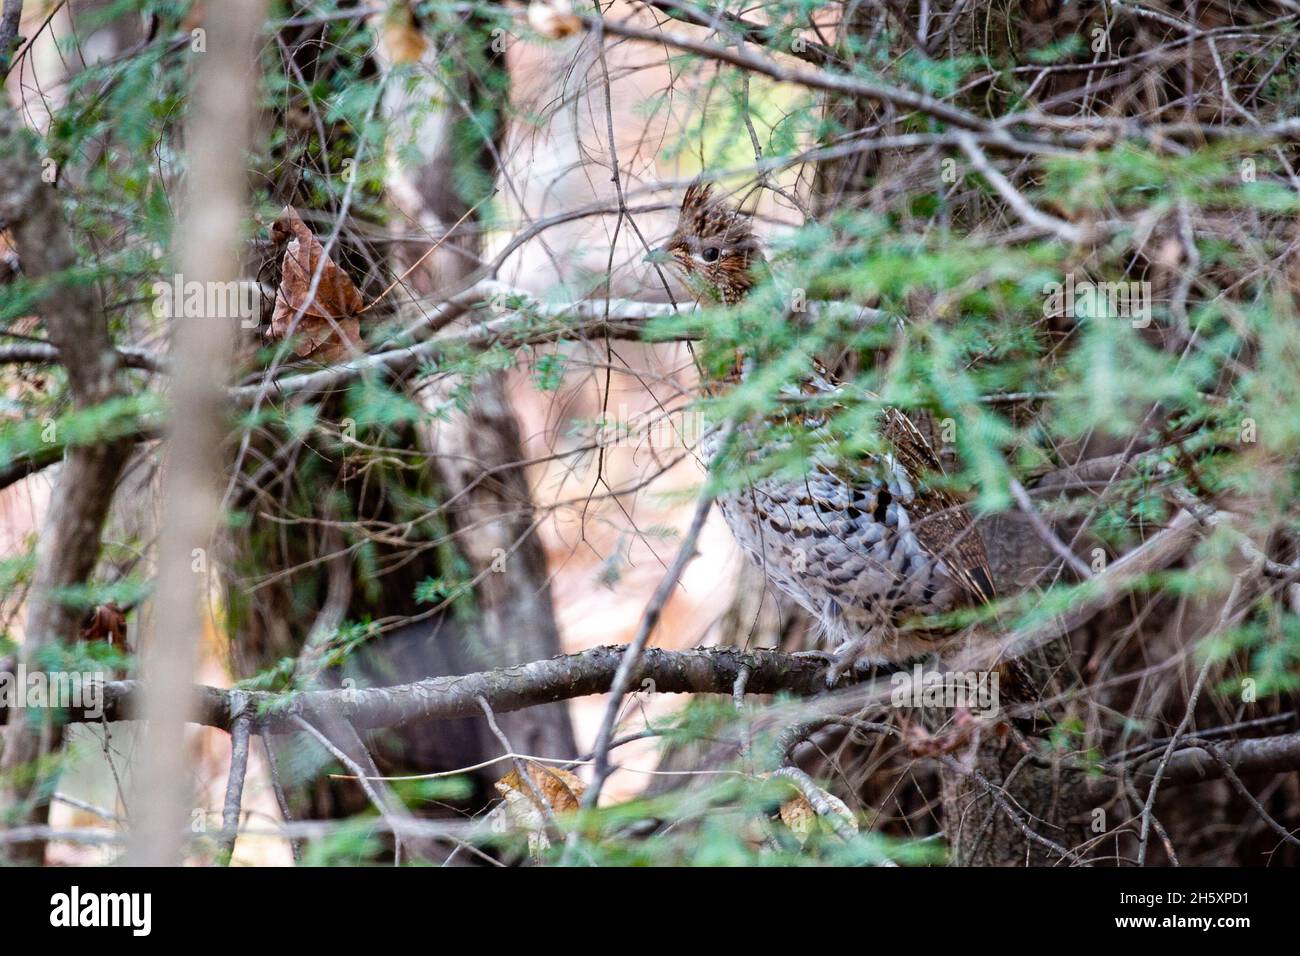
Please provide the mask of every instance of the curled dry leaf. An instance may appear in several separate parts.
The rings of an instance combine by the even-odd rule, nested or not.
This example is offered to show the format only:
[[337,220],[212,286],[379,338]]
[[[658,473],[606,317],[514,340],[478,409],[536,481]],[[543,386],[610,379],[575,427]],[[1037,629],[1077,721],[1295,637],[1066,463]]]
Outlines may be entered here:
[[570,0],[532,0],[527,9],[527,18],[530,25],[537,33],[550,39],[562,39],[580,32],[583,28],[582,21],[574,14]]
[[125,645],[126,629],[125,613],[113,600],[91,608],[83,618],[80,637],[84,641],[106,641],[110,644],[119,648]]
[[516,768],[512,770],[495,783],[495,788],[504,797],[514,794],[520,794],[536,805],[537,799],[533,792],[534,787],[543,796],[554,812],[559,813],[577,810],[587,787],[581,779],[569,771],[545,766],[534,761],[524,760],[528,775],[534,785],[531,789],[524,781]]
[[409,5],[391,7],[376,16],[382,20],[379,33],[382,50],[393,64],[417,63],[428,49],[428,41],[416,23]]
[[822,812],[820,814],[807,797],[800,792],[780,806],[779,813],[780,819],[801,844],[805,844],[812,833],[819,828],[828,834],[836,834],[836,828],[828,821],[823,823],[819,817],[832,814],[839,818],[854,832],[859,828],[857,822],[848,806],[832,794],[821,788],[814,788]]
[[18,255],[12,246],[6,232],[0,230],[0,285],[12,281],[21,272]]
[[779,811],[780,819],[798,840],[800,844],[805,843],[817,823],[817,816],[815,811],[806,799],[800,794],[780,805]]
[[516,768],[512,770],[495,783],[494,787],[503,798],[505,817],[512,828],[527,832],[530,850],[535,857],[551,844],[546,833],[547,811],[533,791],[541,794],[553,813],[571,812],[578,810],[586,787],[582,780],[575,775],[562,769],[547,767],[533,761],[524,761],[532,787],[527,784]]
[[[270,230],[276,244],[287,243],[282,260],[282,273],[269,333],[270,338],[278,340],[289,334],[295,316],[302,313],[293,332],[296,355],[328,363],[345,359],[364,349],[356,316],[365,306],[362,296],[346,273],[325,255],[323,247],[293,207],[287,205]],[[313,278],[323,259],[324,264],[314,297],[309,297]]]

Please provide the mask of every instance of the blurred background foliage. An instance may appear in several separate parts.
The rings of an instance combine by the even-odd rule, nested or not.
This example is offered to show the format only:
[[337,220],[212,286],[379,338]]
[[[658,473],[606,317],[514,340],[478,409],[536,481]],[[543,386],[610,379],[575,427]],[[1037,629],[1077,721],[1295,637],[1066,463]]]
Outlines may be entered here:
[[[788,428],[761,441],[772,453],[730,473],[736,483],[767,471],[801,472],[818,453],[853,456],[879,448],[874,416],[891,404],[929,424],[952,487],[968,492],[989,538],[1004,600],[985,615],[1006,631],[1044,621],[1086,599],[1095,586],[1057,560],[1016,520],[1013,484],[1025,485],[1059,537],[1095,572],[1149,540],[1181,509],[1176,488],[1237,519],[1212,525],[1187,557],[1141,578],[1056,658],[1056,733],[1033,743],[1034,752],[1087,761],[1164,737],[1188,705],[1188,687],[1209,654],[1215,679],[1195,710],[1203,727],[1274,717],[1273,731],[1293,730],[1300,669],[1299,586],[1244,564],[1240,540],[1281,566],[1300,562],[1296,501],[1300,414],[1296,241],[1297,19],[1292,3],[844,3],[768,0],[741,13],[757,30],[737,41],[732,6],[678,3],[558,4],[275,2],[260,60],[263,124],[247,164],[252,200],[246,275],[257,285],[264,321],[240,342],[240,384],[316,366],[262,335],[281,276],[270,227],[286,204],[296,207],[373,308],[361,325],[370,349],[405,329],[408,300],[430,308],[473,280],[503,278],[551,304],[604,295],[685,302],[682,288],[641,259],[667,233],[682,186],[702,171],[753,213],[772,269],[745,304],[651,320],[644,353],[561,334],[537,348],[453,349],[411,377],[365,376],[342,392],[290,402],[272,394],[230,421],[229,545],[214,592],[222,661],[242,686],[281,690],[356,676],[378,683],[494,662],[474,636],[480,578],[458,547],[445,479],[430,468],[424,435],[469,412],[484,375],[509,373],[519,416],[550,442],[529,475],[539,515],[575,511],[581,491],[562,476],[602,468],[602,451],[580,447],[611,410],[610,374],[678,382],[672,408],[762,420],[817,358],[848,377],[820,435]],[[93,286],[118,345],[164,353],[171,317],[155,308],[155,282],[170,277],[174,221],[187,166],[183,119],[202,3],[144,0],[70,5],[59,39],[14,62],[6,91],[39,134],[80,260],[55,282]],[[861,833],[850,842],[818,829],[802,844],[778,820],[790,788],[763,777],[782,761],[757,740],[690,786],[663,786],[572,821],[577,839],[551,846],[542,859],[625,864],[925,863],[944,857],[934,771],[874,747],[850,767],[837,741],[824,745],[815,775],[850,805]],[[16,468],[60,448],[142,428],[164,414],[165,382],[144,367],[127,371],[134,394],[111,405],[73,411],[59,365],[5,365],[0,413],[0,467]],[[586,585],[616,587],[634,538],[675,546],[683,500],[700,482],[645,463],[586,485],[588,494],[652,501],[660,521],[613,518]],[[147,605],[153,526],[127,520],[106,540],[103,567],[74,602]],[[932,97],[979,119],[975,146],[1018,203],[961,146],[957,128],[926,111],[824,91],[795,77],[821,71]],[[670,751],[743,732],[754,713],[700,703],[647,722]],[[357,790],[320,798],[329,757],[300,740],[279,756],[308,816],[367,812]],[[1260,862],[1274,834],[1246,824],[1225,856],[1210,823],[1192,823],[1175,838],[1192,862]],[[16,273],[0,284],[1,345],[39,340],[41,284]],[[452,732],[435,762],[413,742],[376,742],[379,767],[412,771],[462,766],[478,729]],[[616,24],[662,29],[775,65],[789,82],[712,57],[620,36]],[[406,793],[411,808],[482,817],[494,802],[487,770],[466,787]],[[1053,288],[1117,282],[1150,308],[1138,318],[1086,300],[1071,315],[1051,310]],[[750,381],[715,400],[694,395],[695,367],[725,369],[741,346],[760,358]],[[31,572],[36,533],[18,535],[0,567],[11,631]],[[312,845],[306,862],[359,862],[389,851],[363,827]],[[554,324],[513,299],[473,303],[461,327],[513,314],[523,329]],[[1263,800],[1286,828],[1300,824],[1295,774],[1263,782]],[[344,554],[351,582],[338,619],[320,635],[309,625],[332,598],[330,556]],[[407,271],[431,245],[465,239],[460,271]],[[366,651],[416,622],[423,628],[411,659],[366,658]],[[540,229],[546,217],[590,206],[597,233]],[[606,607],[608,635],[635,626],[639,597]],[[1157,805],[1171,834],[1195,808],[1174,792]],[[579,548],[555,534],[545,542],[553,575]],[[528,855],[517,833],[482,844],[501,859]],[[747,623],[694,636],[762,645]],[[1051,483],[1093,461],[1113,461],[1105,476]],[[1216,794],[1216,820],[1240,812],[1236,794]],[[473,213],[462,226],[430,197],[443,199]],[[318,639],[324,656],[303,668],[303,646]],[[840,303],[806,313],[793,303]],[[1133,812],[1131,793],[1107,797]],[[1114,833],[1110,854],[1132,850]]]

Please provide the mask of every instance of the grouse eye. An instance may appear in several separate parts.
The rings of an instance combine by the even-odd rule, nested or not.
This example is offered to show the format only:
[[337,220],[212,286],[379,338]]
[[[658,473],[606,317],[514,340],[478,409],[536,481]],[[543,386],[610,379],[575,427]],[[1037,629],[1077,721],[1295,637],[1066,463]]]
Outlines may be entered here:
[[710,263],[717,261],[720,254],[719,249],[715,247],[709,247],[704,249],[701,255],[704,261]]

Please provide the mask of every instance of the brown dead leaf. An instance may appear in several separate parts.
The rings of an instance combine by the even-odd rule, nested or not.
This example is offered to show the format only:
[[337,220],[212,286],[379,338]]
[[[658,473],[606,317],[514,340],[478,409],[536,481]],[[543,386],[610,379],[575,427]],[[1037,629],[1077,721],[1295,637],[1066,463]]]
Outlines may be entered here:
[[505,802],[496,809],[504,811],[504,820],[509,827],[527,833],[530,851],[535,858],[551,844],[546,832],[547,824],[546,810],[533,790],[539,792],[554,813],[577,811],[586,786],[577,776],[567,771],[524,760],[528,775],[534,786],[529,786],[517,770],[513,769],[493,785]]
[[[296,355],[326,362],[343,360],[364,349],[356,316],[364,307],[364,300],[348,275],[324,254],[323,247],[292,206],[286,206],[271,228],[272,239],[278,244],[288,242],[282,260],[282,275],[268,337],[278,341],[288,335],[295,315],[303,312],[293,331]],[[324,265],[314,297],[308,302],[312,280],[323,259]]]
[[9,282],[19,274],[20,268],[18,256],[12,245],[6,232],[0,230],[0,285]]
[[379,33],[384,52],[394,64],[417,63],[428,48],[428,41],[416,23],[409,5],[390,9],[381,13],[382,25]]
[[[568,771],[525,760],[526,767],[534,788],[541,793],[555,813],[575,811],[579,808],[586,785],[580,778]],[[513,769],[493,785],[504,798],[513,793],[521,794],[534,804],[538,802],[533,790],[524,782],[517,769]]]
[[110,644],[119,648],[125,646],[126,628],[125,613],[113,600],[90,609],[83,618],[80,638],[84,641],[106,641]]
[[573,12],[571,0],[532,0],[527,7],[527,18],[530,25],[538,34],[550,39],[562,39],[582,31],[583,23]]
[[[828,834],[836,834],[836,829],[830,820],[823,820],[808,798],[801,793],[797,794],[779,806],[779,817],[802,846],[813,832],[820,830]],[[854,832],[859,828],[852,812],[844,802],[819,786],[815,794],[822,805],[824,814],[837,816]]]
[[779,809],[780,818],[787,828],[791,831],[801,844],[805,843],[811,833],[816,826],[817,816],[811,805],[802,795],[798,795],[782,804]]

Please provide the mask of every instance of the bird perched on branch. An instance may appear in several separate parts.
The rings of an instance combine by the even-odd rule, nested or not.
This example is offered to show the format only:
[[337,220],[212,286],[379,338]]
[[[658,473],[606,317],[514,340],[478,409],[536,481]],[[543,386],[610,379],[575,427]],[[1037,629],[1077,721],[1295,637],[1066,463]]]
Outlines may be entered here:
[[[922,625],[926,617],[993,600],[994,588],[984,545],[966,507],[950,492],[932,483],[944,473],[931,445],[903,412],[887,407],[878,418],[884,452],[848,460],[829,455],[814,458],[803,477],[766,477],[720,495],[717,503],[738,542],[777,587],[806,609],[836,646],[833,674],[858,661],[901,662],[942,650],[954,633]],[[735,305],[747,298],[765,264],[749,216],[714,196],[711,186],[697,181],[687,189],[675,229],[661,255],[704,303]],[[826,411],[803,399],[827,399],[843,393],[841,383],[816,364],[802,382],[790,388],[790,410],[778,412],[773,419],[818,430],[826,428]],[[707,376],[703,386],[711,394],[723,393],[743,380],[756,357],[739,348],[734,365],[723,376]],[[716,433],[703,449],[711,460],[719,451]],[[741,439],[758,431],[751,426],[740,430]],[[745,449],[753,459],[758,449]]]

